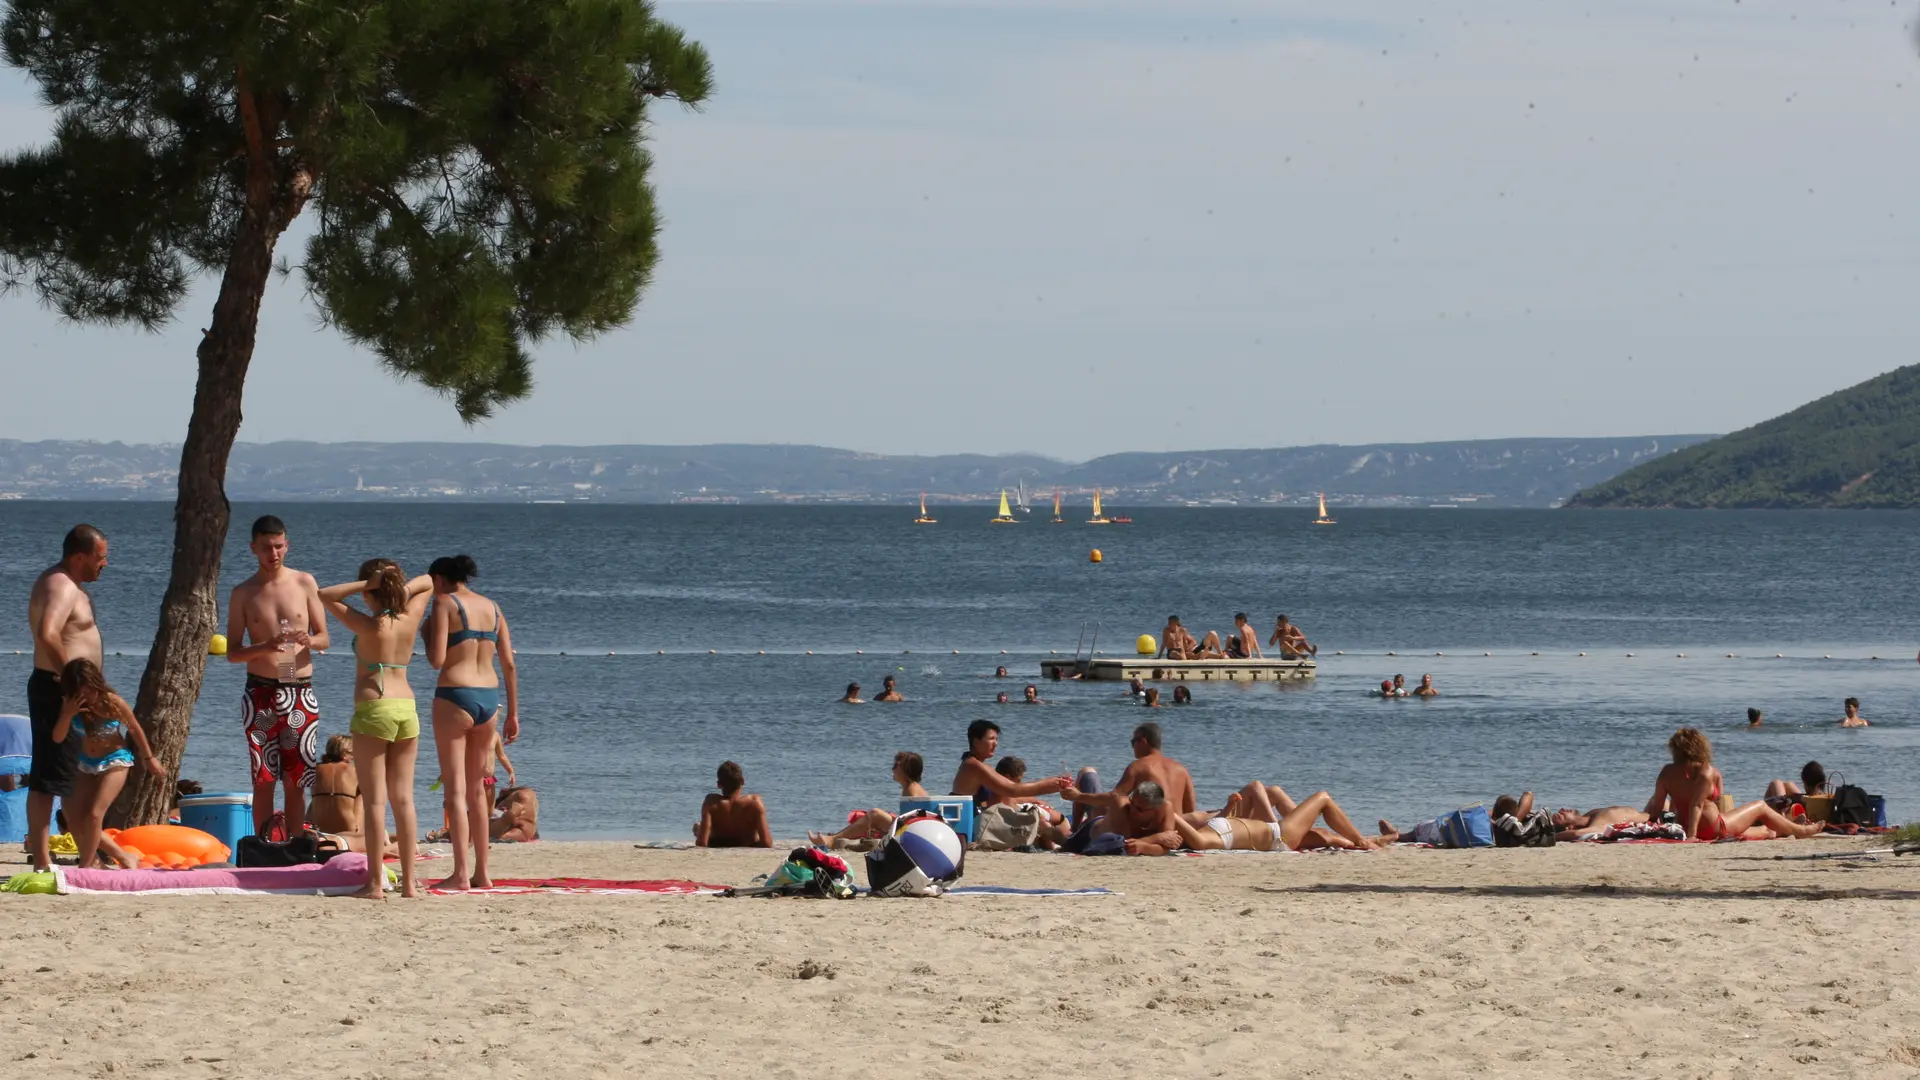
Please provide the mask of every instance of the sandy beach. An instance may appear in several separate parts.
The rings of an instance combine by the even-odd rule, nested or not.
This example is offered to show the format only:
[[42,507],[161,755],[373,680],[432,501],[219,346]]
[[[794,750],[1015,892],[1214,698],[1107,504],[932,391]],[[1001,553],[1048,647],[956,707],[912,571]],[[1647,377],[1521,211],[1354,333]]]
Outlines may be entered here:
[[[1920,857],[1786,862],[1774,856],[1861,850],[1866,840],[1837,839],[1713,845],[1562,846],[1554,849],[1097,859],[1013,854],[971,855],[968,883],[1115,889],[1118,897],[828,901],[543,895],[419,899],[0,897],[6,961],[0,980],[0,1019],[21,1075],[201,1077],[696,1076],[920,1075],[977,1078],[1101,1072],[1190,1076],[1603,1076],[1920,1075],[1920,1003],[1911,920],[1920,891]],[[545,842],[497,851],[498,875],[692,879],[736,885],[774,867],[776,852],[639,850],[627,844]]]

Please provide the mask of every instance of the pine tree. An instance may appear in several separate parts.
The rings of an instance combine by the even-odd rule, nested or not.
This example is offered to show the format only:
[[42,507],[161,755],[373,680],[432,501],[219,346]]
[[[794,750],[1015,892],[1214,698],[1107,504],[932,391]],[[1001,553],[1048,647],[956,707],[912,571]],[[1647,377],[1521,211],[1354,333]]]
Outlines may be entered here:
[[[244,383],[280,237],[305,213],[312,231],[298,266],[325,323],[373,351],[391,372],[442,392],[469,423],[531,392],[530,346],[557,333],[579,341],[624,324],[657,263],[657,220],[644,137],[649,103],[665,98],[696,107],[712,86],[708,55],[640,0],[9,0],[1,30],[7,62],[28,72],[57,119],[50,144],[0,158],[0,287],[27,288],[68,319],[157,327],[169,321],[198,275],[218,275],[217,297],[197,349],[197,389],[181,456],[171,575],[136,707],[169,771],[177,775],[216,622],[219,561],[230,518],[223,477],[241,421]],[[144,782],[138,769],[116,817],[137,823],[164,820],[172,784]]]

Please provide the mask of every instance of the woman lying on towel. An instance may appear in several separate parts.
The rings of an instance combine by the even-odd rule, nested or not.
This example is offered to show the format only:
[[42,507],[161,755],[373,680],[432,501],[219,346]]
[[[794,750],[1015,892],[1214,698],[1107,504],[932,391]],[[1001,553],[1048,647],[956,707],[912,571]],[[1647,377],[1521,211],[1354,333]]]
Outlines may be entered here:
[[[1397,842],[1398,834],[1383,820],[1380,835],[1370,837],[1361,833],[1328,792],[1322,790],[1296,803],[1277,787],[1255,781],[1228,798],[1227,805],[1217,815],[1195,814],[1176,817],[1174,823],[1185,847],[1192,850],[1304,850],[1320,848],[1371,850]],[[1324,817],[1328,830],[1313,827]]]
[[1689,839],[1712,841],[1725,838],[1768,839],[1787,837],[1810,837],[1823,832],[1822,824],[1790,820],[1760,800],[1723,814],[1720,804],[1723,787],[1721,772],[1712,765],[1711,745],[1702,732],[1689,726],[1677,730],[1667,743],[1673,762],[1662,769],[1657,778],[1655,790],[1644,811],[1652,818],[1671,810]]

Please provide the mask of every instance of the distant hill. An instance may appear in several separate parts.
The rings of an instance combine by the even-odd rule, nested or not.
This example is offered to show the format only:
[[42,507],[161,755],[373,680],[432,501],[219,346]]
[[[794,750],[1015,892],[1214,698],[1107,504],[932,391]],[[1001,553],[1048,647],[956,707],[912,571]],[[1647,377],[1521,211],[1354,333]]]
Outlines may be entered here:
[[1567,505],[1590,508],[1903,508],[1920,506],[1920,365],[1904,367],[1830,395],[1758,425],[1674,453],[1582,490]]
[[[1060,487],[1080,500],[1097,485],[1110,495],[1110,504],[1305,504],[1320,490],[1341,504],[1549,506],[1585,486],[1710,435],[1622,438],[1540,439],[1115,454],[1076,465],[1034,455],[892,456],[800,445],[533,447],[462,443],[279,443],[235,445],[227,489],[233,499],[452,500],[482,501],[902,503],[925,491],[938,501],[983,501],[1023,481],[1036,494]],[[169,499],[176,481],[178,446],[0,440],[0,498]]]

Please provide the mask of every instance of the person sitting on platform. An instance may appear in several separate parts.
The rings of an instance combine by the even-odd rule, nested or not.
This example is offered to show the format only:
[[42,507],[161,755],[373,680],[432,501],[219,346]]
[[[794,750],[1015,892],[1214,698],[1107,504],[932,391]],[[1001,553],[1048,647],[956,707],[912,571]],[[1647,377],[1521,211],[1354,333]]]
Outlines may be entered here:
[[718,767],[716,777],[719,794],[708,794],[703,801],[700,820],[694,827],[695,844],[700,847],[771,847],[772,843],[765,804],[759,795],[740,793],[744,783],[744,770],[734,761],[725,761]]
[[1193,637],[1182,625],[1178,615],[1170,615],[1161,635],[1161,648],[1157,657],[1173,660],[1182,660],[1195,659],[1198,646]]
[[1226,656],[1231,659],[1262,659],[1263,655],[1260,648],[1257,633],[1251,625],[1245,612],[1235,613],[1235,631],[1226,644]]
[[1279,650],[1281,660],[1296,660],[1307,659],[1317,655],[1317,647],[1309,643],[1302,630],[1289,622],[1287,614],[1277,614],[1274,632],[1267,643]]

